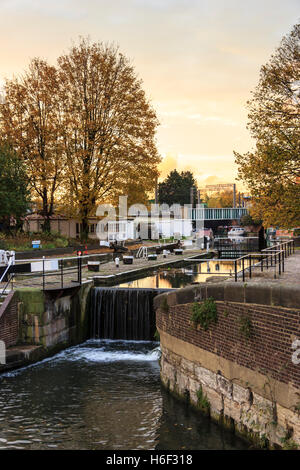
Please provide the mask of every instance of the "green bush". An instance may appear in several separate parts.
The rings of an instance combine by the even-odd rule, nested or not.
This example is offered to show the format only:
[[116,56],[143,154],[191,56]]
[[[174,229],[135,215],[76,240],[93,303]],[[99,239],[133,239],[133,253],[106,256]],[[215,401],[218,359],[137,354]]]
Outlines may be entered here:
[[217,323],[217,307],[215,302],[213,298],[209,298],[200,304],[196,302],[193,304],[192,311],[191,321],[193,322],[195,326],[200,325],[206,331],[212,323]]
[[248,339],[252,336],[253,332],[253,326],[250,318],[246,316],[242,316],[239,318],[240,328],[240,333]]
[[61,238],[57,238],[55,241],[57,247],[61,247],[63,248],[68,246],[68,240],[64,238],[60,237]]
[[56,247],[55,243],[51,243],[47,242],[49,243],[43,243],[42,245],[42,249],[47,249],[45,250],[51,249],[55,249]]

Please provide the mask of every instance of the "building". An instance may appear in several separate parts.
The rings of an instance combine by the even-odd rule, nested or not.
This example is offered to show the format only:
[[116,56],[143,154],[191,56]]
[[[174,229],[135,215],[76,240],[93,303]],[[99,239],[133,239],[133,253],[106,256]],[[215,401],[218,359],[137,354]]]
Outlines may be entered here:
[[[88,222],[89,230],[89,238],[111,241],[124,241],[130,239],[151,239],[168,238],[172,237],[176,238],[189,237],[192,233],[192,221],[188,219],[183,219],[171,218],[164,215],[156,216],[137,215],[125,218],[118,217],[115,219],[109,220],[108,218],[90,217]],[[69,238],[80,238],[82,227],[80,220],[74,219],[61,215],[52,215],[50,219],[51,232],[55,232]],[[38,214],[31,214],[25,217],[23,226],[24,231],[38,233],[42,231],[43,217]]]

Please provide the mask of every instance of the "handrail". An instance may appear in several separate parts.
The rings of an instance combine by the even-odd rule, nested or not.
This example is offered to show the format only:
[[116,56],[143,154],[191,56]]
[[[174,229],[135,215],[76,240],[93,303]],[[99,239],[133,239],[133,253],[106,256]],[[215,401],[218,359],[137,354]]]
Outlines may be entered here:
[[[245,279],[245,272],[249,269],[250,279],[252,275],[252,266],[256,266],[260,264],[262,272],[264,267],[264,260],[266,260],[266,267],[269,268],[269,258],[270,260],[270,266],[273,267],[273,258],[274,260],[274,266],[278,265],[279,276],[284,270],[284,259],[295,250],[294,239],[271,246],[258,253],[254,252],[234,259],[226,259],[204,258],[199,259],[195,258],[191,259],[184,259],[184,261],[194,262],[213,261],[230,261],[234,263],[234,270],[235,282],[238,278],[238,276],[242,271],[242,278]],[[64,283],[64,274],[70,274],[77,273],[77,277],[76,281],[81,285],[82,281],[82,267],[85,266],[84,260],[91,257],[101,256],[103,254],[93,254],[91,255],[86,255],[73,257],[55,258],[43,258],[39,260],[35,259],[34,261],[42,261],[42,271],[36,272],[36,276],[34,275],[31,277],[38,277],[42,276],[43,290],[45,290],[46,278],[53,276],[60,276],[60,284],[63,289]],[[50,272],[45,273],[45,261],[54,260],[59,262],[58,269]],[[64,267],[64,262],[68,262],[71,260],[77,260],[77,266]],[[254,265],[252,265],[251,261],[258,258],[262,259]],[[239,272],[237,271],[238,263],[242,264],[242,268]],[[245,266],[245,260],[250,260],[249,266]],[[9,265],[1,278],[2,279],[9,269]],[[8,287],[7,286],[12,279],[10,279],[4,290]],[[278,264],[277,261],[277,255],[278,257]]]
[[[74,256],[72,257],[52,258],[39,258],[27,259],[15,260],[15,263],[23,263],[28,262],[26,263],[36,262],[49,261],[53,261],[58,260],[56,261],[66,260],[64,261],[74,260],[78,259],[79,256]],[[104,256],[108,253],[99,253],[97,254],[81,255],[80,258],[84,259],[84,258]]]
[[3,273],[0,279],[0,283],[2,282],[5,276],[8,272],[12,264],[12,259],[11,257],[8,261],[8,263],[7,267]]
[[[7,282],[4,287],[0,294],[0,297],[2,297],[5,293],[6,290],[9,285],[13,280],[14,276],[14,274],[12,274]],[[13,287],[13,284],[12,285]]]
[[[295,247],[294,240],[287,240],[289,241],[281,242],[277,243],[277,244],[262,250],[258,253],[254,252],[238,257],[240,258],[230,259],[202,258],[200,259],[195,258],[191,261],[201,262],[206,261],[231,261],[234,265],[234,271],[235,279],[236,283],[241,272],[243,281],[245,280],[245,272],[249,271],[250,279],[252,276],[252,267],[260,265],[261,266],[261,270],[263,273],[264,264],[264,260],[266,260],[266,268],[269,269],[269,258],[270,260],[270,267],[273,267],[273,259],[274,257],[275,277],[276,279],[276,265],[278,265],[278,273],[280,276],[283,271],[284,273],[284,259],[295,251]],[[262,258],[258,263],[252,265],[251,261],[256,258]],[[237,269],[238,262],[242,265],[242,269],[239,272]],[[245,267],[245,261],[247,258],[249,261],[249,265]],[[191,260],[184,259],[184,261],[189,261]],[[278,256],[278,264],[277,261],[277,254]]]

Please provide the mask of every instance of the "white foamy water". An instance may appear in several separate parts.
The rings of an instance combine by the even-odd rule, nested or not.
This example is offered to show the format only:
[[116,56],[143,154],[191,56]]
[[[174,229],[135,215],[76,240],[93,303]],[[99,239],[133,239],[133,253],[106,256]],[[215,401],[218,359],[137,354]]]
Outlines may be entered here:
[[[4,373],[0,375],[0,381],[2,377],[13,377],[28,369],[36,367],[48,363],[55,365],[59,362],[64,362],[68,361],[75,362],[83,361],[88,362],[96,362],[103,363],[124,361],[149,362],[157,361],[160,356],[160,350],[159,345],[152,350],[147,350],[153,343],[146,341],[107,340],[93,340],[95,339],[87,341],[81,345],[69,348],[60,352],[54,356],[50,357],[38,362],[19,369]],[[145,347],[141,350],[141,346]]]
[[159,354],[157,351],[153,351],[145,353],[136,351],[106,351],[99,348],[95,349],[87,348],[80,348],[75,355],[69,355],[66,359],[75,361],[82,360],[96,362],[107,362],[130,361],[136,361],[140,362],[147,361],[155,361],[159,358]]
[[[106,362],[129,361],[136,361],[140,362],[145,361],[155,361],[159,359],[160,353],[159,347],[149,351],[149,346],[154,343],[138,341],[103,340],[90,340],[81,346],[64,351],[65,354],[61,355],[65,360],[76,361],[81,360],[95,362]],[[144,346],[143,350],[140,346]]]

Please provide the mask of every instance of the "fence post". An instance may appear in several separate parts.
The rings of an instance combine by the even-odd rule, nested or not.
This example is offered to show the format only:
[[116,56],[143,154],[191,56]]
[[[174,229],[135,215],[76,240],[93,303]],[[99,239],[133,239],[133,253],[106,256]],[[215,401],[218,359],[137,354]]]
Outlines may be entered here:
[[281,275],[281,253],[279,250],[278,257],[278,263],[279,275]]
[[244,263],[244,259],[245,259],[243,256],[242,261],[242,271],[243,275],[242,273],[243,281],[244,283],[245,280],[245,276]]
[[45,289],[45,256],[43,256],[42,267],[43,265],[42,283],[43,281],[43,292]]
[[235,282],[237,282],[237,262],[236,258],[234,262],[235,274]]
[[250,253],[249,258],[249,276],[251,280],[252,277],[252,267],[251,269],[252,257]]
[[82,260],[80,256],[79,261],[79,265],[80,281],[80,286],[82,283]]
[[61,288],[63,288],[63,261],[61,258]]

